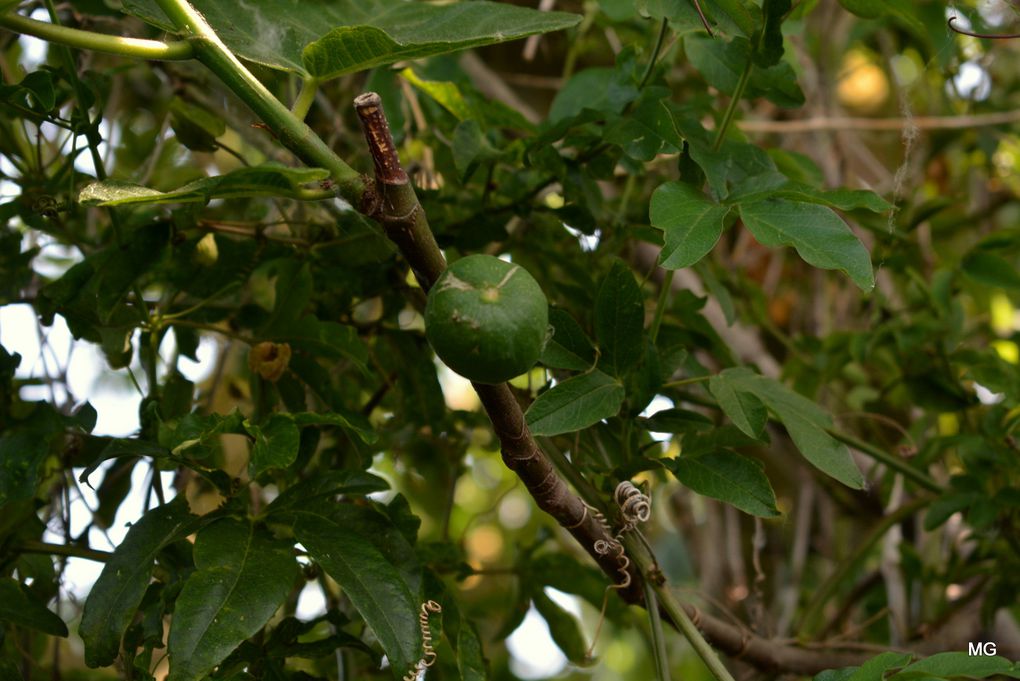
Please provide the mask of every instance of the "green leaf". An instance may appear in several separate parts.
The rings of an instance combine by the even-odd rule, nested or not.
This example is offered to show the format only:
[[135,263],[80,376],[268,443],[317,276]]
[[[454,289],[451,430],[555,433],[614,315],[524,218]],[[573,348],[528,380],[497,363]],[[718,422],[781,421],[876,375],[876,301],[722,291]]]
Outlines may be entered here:
[[845,211],[866,210],[876,213],[881,213],[891,210],[894,206],[874,192],[867,190],[850,190],[846,189],[828,190],[823,190],[804,184],[796,182],[791,182],[776,190],[772,190],[768,193],[773,197],[790,199],[797,202],[808,203],[815,203]]
[[897,652],[887,651],[876,656],[863,664],[851,674],[847,681],[882,681],[885,673],[891,669],[901,667],[911,659],[911,655]]
[[668,101],[663,98],[665,88],[647,88],[639,103],[607,127],[602,138],[607,142],[619,145],[628,156],[642,162],[648,162],[661,154],[674,154],[681,150],[683,143],[683,135],[676,125],[671,107]]
[[722,206],[705,197],[703,193],[690,185],[679,182],[669,182],[658,187],[652,195],[649,212],[652,226],[665,232],[665,244],[660,254],[660,266],[669,269],[679,269],[692,266],[709,253],[718,241],[723,231],[724,221],[730,210],[730,206]]
[[[303,0],[299,2],[264,2],[248,5],[240,12],[235,0],[193,0],[193,5],[202,13],[229,48],[245,59],[271,67],[326,79],[402,60],[410,60],[518,39],[526,36],[565,29],[578,23],[580,16],[559,12],[541,12],[504,3],[478,1],[444,5],[398,0]],[[154,0],[125,0],[124,10],[168,31],[176,29]]]
[[291,414],[298,426],[319,425],[325,425],[338,426],[355,433],[366,445],[377,441],[378,435],[368,420],[359,413],[340,409],[334,407],[334,411],[326,413],[306,412]]
[[116,458],[129,457],[150,457],[154,459],[166,457],[170,453],[168,449],[153,442],[133,438],[111,439],[108,444],[103,448],[98,455],[83,471],[79,476],[78,481],[92,488],[89,478],[100,466],[105,461]]
[[615,68],[593,67],[581,70],[572,76],[558,91],[549,109],[548,120],[550,124],[574,117],[586,109],[607,113],[620,114],[628,104],[638,97],[639,92],[629,74]]
[[499,153],[489,142],[479,122],[473,119],[463,121],[457,125],[454,131],[452,146],[454,163],[462,179],[466,181],[478,166],[479,163],[486,163],[498,159]]
[[726,416],[744,433],[753,439],[761,439],[768,417],[765,405],[754,394],[738,390],[733,383],[717,375],[709,380],[709,390],[716,399]]
[[478,633],[473,623],[462,617],[458,628],[456,643],[457,667],[462,681],[485,681],[489,678],[483,654],[482,644]]
[[170,450],[172,454],[177,455],[187,452],[190,457],[201,459],[208,457],[214,450],[222,434],[246,434],[243,424],[245,418],[236,410],[230,414],[213,414],[203,415],[196,413],[188,414],[178,419],[160,423],[158,440],[160,445]]
[[848,681],[849,677],[857,670],[857,667],[846,667],[848,668],[824,670],[813,677],[813,681]]
[[355,328],[334,322],[320,320],[312,315],[307,315],[294,323],[267,331],[266,340],[289,342],[296,349],[304,350],[312,354],[332,359],[347,358],[363,371],[367,373],[368,350],[359,338]]
[[286,488],[266,509],[266,515],[286,514],[311,501],[321,497],[333,498],[341,494],[357,494],[362,495],[389,489],[389,484],[382,478],[360,470],[332,470],[319,474]]
[[420,78],[409,66],[400,72],[400,76],[420,90],[427,94],[460,121],[472,120],[480,120],[482,117],[465,98],[456,83],[448,81],[437,81]]
[[617,376],[621,376],[641,359],[643,341],[644,310],[642,293],[629,267],[617,259],[600,287],[595,302],[595,330],[602,354],[599,364]]
[[965,492],[963,493],[948,493],[935,500],[928,509],[925,515],[923,526],[926,531],[933,531],[943,524],[955,513],[963,511],[988,498],[983,492]]
[[722,382],[732,384],[728,389],[754,394],[767,407],[786,428],[799,451],[815,467],[851,488],[860,489],[864,488],[864,478],[854,462],[847,447],[830,436],[825,430],[832,426],[831,417],[813,401],[791,390],[777,381],[761,376],[746,368],[740,367],[723,370],[717,377]]
[[178,97],[174,97],[169,106],[170,118],[171,125],[179,142],[188,149],[209,152],[215,151],[220,147],[215,140],[226,132],[226,124],[221,118],[202,108],[186,102]]
[[[700,0],[701,7],[710,23],[728,34],[742,35],[749,38],[757,31],[757,21],[755,17],[757,9],[742,0]],[[667,18],[672,29],[679,34],[694,32],[704,32],[704,26],[691,0],[637,0],[637,7],[642,16],[660,19]]]
[[242,642],[260,630],[279,607],[292,587],[298,572],[291,542],[276,540],[265,529],[235,518],[224,518],[209,525],[198,533],[194,548],[195,572],[188,577],[176,602],[168,640],[170,667],[168,681],[198,681],[224,659]]
[[244,426],[248,433],[256,438],[251,453],[251,463],[254,477],[267,470],[288,468],[296,460],[300,443],[300,431],[291,414],[272,414],[264,424],[257,425],[245,420]]
[[139,185],[115,180],[93,182],[82,189],[78,198],[79,202],[88,206],[114,206],[136,204],[162,204],[195,202],[206,203],[213,199],[224,199],[254,197],[273,197],[304,198],[305,190],[303,185],[328,179],[329,173],[325,169],[293,168],[273,163],[266,163],[258,166],[242,168],[222,175],[203,178],[189,183],[175,190],[164,192]]
[[50,453],[50,437],[41,437],[34,429],[20,428],[10,430],[0,437],[0,506],[15,501],[31,498],[35,493],[39,480],[39,468]]
[[[712,86],[727,94],[734,94],[748,64],[755,57],[750,41],[740,37],[727,41],[703,35],[693,35],[685,38],[685,50],[692,64]],[[746,98],[763,97],[783,108],[795,108],[804,104],[804,96],[797,82],[795,73],[790,64],[784,61],[779,62],[766,68],[751,64],[751,73],[744,91]]]
[[148,585],[156,556],[166,546],[193,533],[201,521],[189,512],[187,503],[182,495],[165,505],[152,509],[129,529],[123,542],[117,547],[89,594],[84,606],[79,632],[85,645],[85,662],[90,667],[109,666],[117,656],[123,634],[133,618]]
[[134,282],[151,271],[162,257],[170,237],[169,224],[165,221],[147,223],[132,230],[123,244],[115,244],[87,256],[85,260],[71,267],[57,280],[42,288],[40,305],[44,318],[58,312],[64,316],[74,336],[98,343],[102,342],[108,357],[115,354],[127,354],[120,361],[130,360],[130,337],[139,323],[137,310],[124,304],[123,298]]
[[705,415],[692,411],[676,408],[672,408],[659,411],[646,418],[639,418],[635,423],[646,431],[665,433],[682,433],[692,430],[700,430],[714,425],[713,421]]
[[249,281],[253,297],[259,305],[271,313],[260,329],[262,337],[274,338],[276,332],[291,329],[303,315],[310,302],[314,288],[314,282],[309,263],[298,258],[287,257],[271,259],[263,262],[252,272]]
[[545,346],[539,360],[546,367],[579,371],[587,371],[593,367],[596,359],[593,346],[581,327],[568,312],[559,308],[549,308],[549,321],[554,333]]
[[577,619],[553,601],[540,589],[536,589],[532,594],[532,601],[538,611],[546,621],[551,636],[553,640],[571,662],[579,665],[586,659],[587,647]]
[[[390,662],[394,675],[398,678],[418,660],[421,649],[421,635],[418,619],[420,581],[413,590],[407,580],[408,568],[399,569],[394,560],[406,565],[413,556],[413,548],[399,543],[400,533],[391,525],[385,528],[380,524],[387,522],[383,516],[368,509],[339,504],[320,504],[299,506],[292,511],[296,517],[295,534],[311,555],[339,585],[379,640]],[[374,542],[383,543],[388,550],[381,550]],[[365,513],[371,513],[376,517],[372,520]]]
[[44,602],[40,601],[38,597],[27,589],[21,586],[18,581],[11,578],[0,578],[0,621],[10,622],[15,625],[32,629],[54,636],[67,637],[68,633],[66,625],[61,618],[47,608]]
[[12,85],[0,84],[0,101],[6,101],[26,109],[37,111],[49,111],[53,109],[56,103],[56,92],[53,81],[53,76],[49,71],[41,70],[29,73],[17,84]]
[[700,494],[726,502],[747,513],[766,518],[779,516],[774,493],[761,464],[728,450],[718,450],[699,456],[681,456],[664,462],[671,469],[681,483]]
[[[400,72],[400,76],[420,90],[427,94],[461,122],[475,121],[482,131],[503,127],[533,131],[536,127],[516,110],[497,100],[488,99],[468,83],[425,79],[420,76],[409,66]],[[496,154],[495,150],[490,148],[490,152]]]
[[[31,281],[33,273],[30,263],[41,250],[37,247],[27,247],[22,252],[22,235],[8,227],[0,229],[0,305],[6,305],[19,298],[21,292]],[[7,219],[3,216],[5,208],[12,207],[13,202],[0,205],[0,224]]]
[[818,268],[843,270],[863,291],[870,291],[874,286],[874,275],[870,257],[864,246],[840,217],[829,208],[815,204],[796,203],[783,199],[771,199],[739,204],[740,213],[746,227],[761,244],[770,247],[793,246],[804,261]]
[[1014,668],[1013,663],[1003,656],[972,656],[962,651],[939,653],[914,663],[888,678],[892,681],[904,681],[928,677],[947,678],[959,677],[982,678],[998,674],[1009,674]]
[[1015,266],[1000,255],[984,251],[973,251],[964,257],[962,264],[962,271],[972,280],[981,284],[1009,291],[1020,292],[1020,277]]
[[783,38],[781,27],[782,21],[791,8],[791,0],[764,0],[762,11],[764,21],[759,46],[754,55],[756,65],[763,68],[769,67],[779,63],[784,53]]
[[840,4],[849,12],[866,19],[879,19],[883,17],[889,17],[910,31],[917,38],[926,44],[931,43],[931,36],[923,23],[917,16],[911,2],[907,0],[839,0]]
[[68,417],[61,414],[47,403],[29,403],[27,418],[7,424],[0,439],[0,507],[11,502],[30,499],[35,495],[40,481],[40,469],[47,460],[55,444],[59,442],[66,430],[70,428],[80,432],[83,424],[74,417]]
[[778,170],[774,161],[765,151],[753,144],[731,140],[727,140],[718,151],[707,144],[690,144],[690,156],[704,172],[710,187],[719,200],[728,199],[733,200],[743,194],[771,192],[778,189],[788,183],[788,179]]
[[594,370],[589,373],[566,379],[538,397],[527,410],[526,418],[533,434],[550,436],[580,430],[617,414],[621,408],[625,394],[623,386],[616,380],[600,371]]

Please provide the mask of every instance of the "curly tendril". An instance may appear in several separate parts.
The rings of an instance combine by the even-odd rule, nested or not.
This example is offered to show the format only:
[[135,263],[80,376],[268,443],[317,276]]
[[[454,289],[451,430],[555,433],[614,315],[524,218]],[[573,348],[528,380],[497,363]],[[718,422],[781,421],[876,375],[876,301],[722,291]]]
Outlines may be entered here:
[[411,670],[403,677],[403,681],[417,681],[424,673],[430,667],[435,663],[437,656],[432,643],[432,637],[429,620],[430,613],[442,613],[442,606],[433,599],[422,603],[419,618],[419,622],[422,634],[423,648],[423,655]]
[[651,514],[651,498],[628,480],[619,483],[614,492],[614,499],[620,510],[624,522],[619,531],[614,534],[611,527],[603,514],[593,507],[586,505],[586,510],[590,510],[612,539],[600,539],[594,542],[593,547],[596,553],[603,556],[614,554],[618,565],[618,571],[621,577],[620,581],[606,587],[599,619],[587,657],[591,657],[602,627],[608,602],[608,597],[610,589],[627,589],[632,581],[629,569],[631,562],[621,541],[624,534],[634,530],[638,524],[648,521]]
[[949,18],[947,23],[949,28],[956,33],[967,36],[980,39],[1002,40],[1020,38],[1020,33],[1004,34],[990,34],[974,32],[959,27],[954,23],[960,18],[955,15]]

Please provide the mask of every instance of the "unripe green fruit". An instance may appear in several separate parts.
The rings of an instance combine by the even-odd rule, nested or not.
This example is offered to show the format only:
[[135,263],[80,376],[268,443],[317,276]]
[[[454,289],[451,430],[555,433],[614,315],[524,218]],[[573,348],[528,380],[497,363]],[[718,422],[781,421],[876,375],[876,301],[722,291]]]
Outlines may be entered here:
[[478,383],[495,384],[506,381],[529,370],[537,360],[546,341],[548,325],[548,303],[540,287],[533,277],[520,266],[486,255],[472,255],[456,261],[441,275],[430,291],[425,312],[426,337],[441,360],[456,373]]

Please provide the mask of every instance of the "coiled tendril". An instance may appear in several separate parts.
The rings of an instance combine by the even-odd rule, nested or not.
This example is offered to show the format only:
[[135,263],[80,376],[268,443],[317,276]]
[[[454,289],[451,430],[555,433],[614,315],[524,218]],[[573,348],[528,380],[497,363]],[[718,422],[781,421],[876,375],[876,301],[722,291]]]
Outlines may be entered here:
[[437,656],[432,644],[432,637],[429,620],[430,613],[442,613],[442,606],[433,599],[422,603],[419,618],[419,622],[422,634],[423,648],[423,655],[411,670],[403,677],[403,681],[417,681],[425,671],[435,663]]
[[614,535],[611,527],[603,514],[595,508],[586,505],[586,509],[590,510],[598,521],[612,538],[596,540],[593,546],[595,552],[600,555],[614,554],[618,564],[619,582],[607,586],[596,631],[587,654],[590,659],[598,638],[604,618],[610,589],[626,589],[631,585],[632,579],[629,571],[630,560],[621,541],[624,534],[635,529],[638,524],[648,521],[651,514],[651,499],[630,481],[626,480],[619,483],[614,492],[614,499],[619,508],[624,524]]

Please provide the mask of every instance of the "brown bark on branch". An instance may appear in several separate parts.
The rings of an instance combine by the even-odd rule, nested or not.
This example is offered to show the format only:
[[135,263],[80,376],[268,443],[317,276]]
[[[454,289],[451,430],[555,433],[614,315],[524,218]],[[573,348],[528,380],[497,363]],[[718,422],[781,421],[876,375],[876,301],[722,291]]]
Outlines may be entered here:
[[[504,462],[523,482],[539,507],[550,515],[576,539],[615,583],[623,580],[622,563],[613,551],[605,555],[595,552],[596,541],[614,542],[611,535],[580,498],[569,490],[535,440],[527,427],[523,412],[507,385],[482,385],[475,382],[474,386],[499,438]],[[421,287],[427,292],[446,267],[445,260],[435,241],[413,187],[400,163],[378,94],[365,92],[354,101],[375,166],[375,183],[367,188],[361,208],[362,212],[378,221],[409,263]],[[634,568],[628,568],[630,586],[623,595],[630,602],[641,602],[640,581]]]

